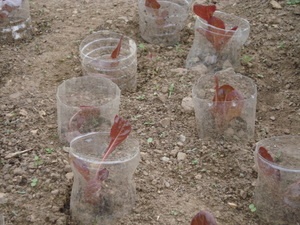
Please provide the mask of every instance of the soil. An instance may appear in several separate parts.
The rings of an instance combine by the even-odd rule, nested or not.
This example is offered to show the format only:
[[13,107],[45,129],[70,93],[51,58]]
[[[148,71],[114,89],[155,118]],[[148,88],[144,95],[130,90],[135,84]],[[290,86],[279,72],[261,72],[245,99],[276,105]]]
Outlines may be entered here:
[[[181,35],[180,43],[172,47],[165,47],[145,43],[139,35],[137,2],[132,0],[66,0],[62,1],[30,0],[33,31],[33,38],[13,43],[1,43],[0,64],[0,129],[0,213],[4,216],[6,224],[23,225],[27,224],[50,225],[74,224],[71,219],[69,208],[70,196],[73,179],[68,159],[68,148],[60,143],[57,132],[56,97],[57,86],[64,80],[82,75],[78,45],[90,32],[105,29],[110,29],[132,37],[138,45],[138,85],[135,93],[122,93],[120,115],[130,120],[134,129],[133,134],[139,139],[142,158],[134,177],[137,188],[137,203],[132,213],[123,218],[118,224],[138,225],[143,224],[189,224],[192,218],[200,209],[210,210],[218,220],[218,224],[231,225],[263,225],[256,213],[252,213],[248,206],[255,200],[253,196],[257,174],[254,168],[253,152],[255,143],[263,138],[287,134],[300,134],[300,5],[288,5],[286,0],[276,0],[282,7],[277,10],[268,0],[237,1],[221,1],[223,10],[248,19],[251,25],[251,34],[242,51],[242,66],[239,72],[253,79],[258,86],[258,96],[255,135],[255,139],[246,143],[217,140],[201,141],[197,135],[194,112],[181,101],[189,102],[192,87],[197,75],[184,69],[185,61],[194,36],[193,26],[195,20],[191,15]],[[12,153],[25,150],[25,153],[13,156]]]

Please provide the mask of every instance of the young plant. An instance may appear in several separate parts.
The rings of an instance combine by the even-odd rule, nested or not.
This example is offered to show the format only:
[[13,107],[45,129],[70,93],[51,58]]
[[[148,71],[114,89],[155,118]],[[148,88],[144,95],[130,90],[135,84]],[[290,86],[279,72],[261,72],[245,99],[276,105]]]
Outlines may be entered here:
[[199,28],[197,30],[200,34],[204,35],[209,42],[210,42],[217,52],[221,52],[224,48],[230,39],[238,28],[238,26],[236,26],[228,30],[224,29],[226,28],[224,21],[223,22],[220,18],[213,16],[213,15],[216,10],[216,6],[214,5],[207,5],[209,6],[199,4],[195,4],[193,7],[193,12],[198,16],[203,19],[207,21],[208,26],[206,31],[204,31]]
[[145,6],[153,11],[154,15],[156,18],[155,23],[160,26],[162,26],[164,25],[167,18],[168,18],[169,14],[167,10],[162,10],[164,11],[160,12],[160,7],[161,7],[160,3],[156,0],[146,0],[145,2]]
[[110,142],[107,148],[104,152],[104,154],[94,176],[92,176],[88,167],[82,160],[72,158],[71,161],[75,167],[87,182],[87,185],[85,186],[84,195],[85,201],[91,204],[95,205],[100,203],[102,197],[101,194],[102,183],[108,178],[109,174],[109,170],[103,166],[103,163],[108,157],[117,147],[120,144],[127,138],[131,131],[131,127],[130,123],[126,120],[116,115],[114,121],[113,125],[110,132]]
[[5,1],[1,0],[0,3],[0,19],[3,19],[8,18],[9,14],[16,9],[17,9],[21,6],[22,2],[22,0],[7,0]]
[[[262,161],[263,160],[259,157],[257,158],[258,162],[258,165],[260,169],[265,176],[271,177],[276,181],[280,181],[280,172],[279,170],[274,168],[267,163]],[[271,156],[266,148],[261,146],[258,151],[258,155],[262,157],[262,158],[270,163],[274,163],[274,160],[272,156]]]
[[213,101],[213,105],[211,110],[213,117],[214,115],[216,126],[220,128],[221,128],[227,125],[231,120],[240,116],[243,108],[243,96],[231,86],[227,84],[223,85],[219,88],[219,81],[217,76],[215,76],[215,94],[212,101]]
[[111,58],[113,59],[117,59],[119,57],[122,44],[123,39],[123,35],[122,35],[118,43],[118,44],[114,50],[111,54]]
[[206,211],[201,211],[197,213],[193,218],[191,222],[191,225],[217,225],[217,224],[216,220],[212,214]]
[[[297,181],[293,183],[288,186],[283,193],[283,199],[284,203],[290,207],[295,208],[299,208],[300,206],[300,180],[295,180]],[[263,162],[258,156],[258,165],[260,169],[264,175],[270,177],[275,181],[273,187],[277,188],[280,181],[281,181],[281,177],[280,170],[274,168],[269,165],[265,162]],[[268,151],[265,147],[261,146],[258,151],[258,154],[265,160],[271,163],[274,163],[275,161]]]

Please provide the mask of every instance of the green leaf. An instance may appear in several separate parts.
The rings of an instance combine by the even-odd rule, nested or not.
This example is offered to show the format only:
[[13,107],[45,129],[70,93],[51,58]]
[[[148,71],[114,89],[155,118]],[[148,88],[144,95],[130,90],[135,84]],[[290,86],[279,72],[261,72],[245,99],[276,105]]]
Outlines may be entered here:
[[31,186],[33,187],[37,186],[38,182],[38,179],[37,178],[33,178],[31,181]]
[[254,204],[250,204],[249,207],[249,209],[252,211],[250,212],[255,212],[257,210]]
[[152,143],[153,142],[153,138],[148,138],[147,141],[147,143]]

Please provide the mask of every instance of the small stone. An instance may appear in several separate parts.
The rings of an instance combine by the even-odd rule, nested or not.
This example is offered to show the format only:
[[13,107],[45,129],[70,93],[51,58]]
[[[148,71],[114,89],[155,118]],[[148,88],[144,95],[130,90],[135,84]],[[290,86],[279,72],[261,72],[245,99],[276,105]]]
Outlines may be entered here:
[[167,100],[167,96],[163,94],[158,94],[157,98],[158,96],[158,100],[159,100],[163,103],[165,103]]
[[273,121],[275,121],[275,116],[271,116],[270,119]]
[[164,162],[168,162],[170,159],[169,158],[164,156],[163,158],[162,156],[161,160]]
[[195,177],[196,180],[198,180],[202,179],[202,175],[201,174],[197,174]]
[[177,141],[177,146],[183,147],[181,146],[185,145],[183,143],[179,141],[178,143]]
[[271,2],[270,3],[273,9],[282,9],[282,7],[277,1],[273,0],[271,0]]
[[184,143],[186,141],[186,137],[185,136],[181,134],[179,137],[180,142]]
[[170,183],[166,181],[164,182],[165,186],[165,187],[169,188],[170,187]]
[[50,192],[52,193],[50,194],[57,195],[59,194],[59,191],[60,190],[56,189]]
[[161,120],[160,123],[162,127],[166,128],[170,127],[171,121],[171,119],[169,118],[165,118]]
[[17,168],[13,170],[14,175],[20,175],[24,174],[24,172],[21,168]]
[[7,201],[6,194],[4,193],[0,193],[0,205],[3,204],[7,203]]
[[187,153],[179,152],[178,152],[177,156],[177,160],[180,161],[181,161],[185,160],[187,155],[185,154]]
[[240,196],[244,199],[246,199],[247,195],[247,194],[248,193],[243,190],[240,191]]
[[168,93],[169,89],[169,87],[167,86],[163,86],[161,90],[162,93]]
[[197,65],[191,68],[191,71],[195,74],[199,75],[200,76],[206,74],[208,71],[207,67],[203,64],[198,64],[200,65]]
[[70,149],[70,147],[63,147],[63,151],[69,153]]
[[228,205],[234,208],[238,207],[237,206],[237,204],[236,203],[228,202]]
[[170,155],[174,157],[174,159],[177,155],[179,151],[179,149],[177,145],[171,152]]
[[14,93],[10,95],[9,94],[9,98],[14,99],[18,98],[22,95],[21,94],[20,92],[15,92],[17,93]]
[[65,176],[69,182],[70,181],[72,180],[74,176],[73,172],[70,172],[66,174]]
[[180,75],[185,75],[186,74],[188,70],[185,68],[177,68],[175,69],[171,69],[171,72],[174,72]]
[[183,98],[181,105],[185,112],[193,112],[194,110],[193,99],[190,97],[187,97]]
[[149,174],[147,171],[143,171],[143,175],[146,176],[150,175]]
[[284,134],[290,134],[290,130],[288,129],[284,129]]
[[38,131],[38,129],[34,130],[29,131],[33,134],[31,135],[35,135],[33,136],[37,135]]

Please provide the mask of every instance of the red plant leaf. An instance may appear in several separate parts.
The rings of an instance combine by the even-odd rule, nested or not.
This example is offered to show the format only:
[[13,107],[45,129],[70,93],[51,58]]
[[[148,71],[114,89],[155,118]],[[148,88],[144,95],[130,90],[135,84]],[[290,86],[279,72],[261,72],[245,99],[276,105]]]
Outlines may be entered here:
[[153,9],[159,9],[160,8],[160,4],[156,1],[158,0],[146,0],[145,2],[145,6]]
[[222,50],[231,38],[238,27],[237,26],[228,31],[225,30],[225,23],[221,19],[214,16],[213,15],[216,10],[216,6],[214,5],[207,5],[209,6],[199,4],[195,4],[193,7],[193,12],[201,18],[207,21],[208,25],[209,25],[206,31],[206,32],[202,32],[201,29],[197,29],[201,34],[204,33],[205,36],[208,40],[218,52]]
[[216,10],[216,5],[208,5],[194,4],[193,8],[193,12],[198,16],[203,19],[207,21],[213,16],[213,14]]
[[86,180],[88,180],[90,175],[90,172],[86,164],[81,160],[77,158],[73,157],[72,156],[71,161],[73,165],[77,170],[83,177]]
[[209,25],[205,34],[205,35],[209,42],[210,41],[213,46],[217,51],[221,51],[225,46],[238,28],[237,26],[234,27],[230,30],[226,31],[225,28],[225,23],[220,19],[214,16],[212,16],[208,21],[208,23]]
[[[213,98],[213,102],[214,102],[212,110],[212,112],[215,118],[217,126],[221,127],[228,123],[233,119],[240,116],[242,111],[243,105],[243,96],[231,86],[227,84],[223,85],[219,88],[219,83],[217,75],[215,78],[216,87],[215,85],[215,94]],[[233,101],[236,101],[236,104],[233,104]]]
[[[280,179],[280,171],[277,169],[276,169],[269,165],[265,162],[263,162],[258,156],[258,165],[263,173],[264,175],[272,177],[276,180],[279,181]],[[273,163],[274,161],[272,157],[269,153],[267,149],[266,148],[261,146],[258,151],[258,154],[263,158],[269,162]]]
[[166,20],[169,15],[169,12],[166,10],[162,11],[159,15],[159,13],[157,13],[157,16],[155,21],[157,25],[163,26],[165,24]]
[[[117,146],[127,138],[131,131],[131,127],[130,122],[116,115],[114,121],[114,123],[111,129],[110,136],[110,142],[107,148],[104,153],[104,155],[102,159],[102,162],[110,155]],[[88,202],[92,204],[96,204],[100,201],[101,193],[100,193],[102,186],[102,182],[107,179],[109,175],[109,171],[105,168],[102,168],[102,164],[101,162],[98,169],[96,172],[95,176],[91,179],[88,180],[87,185],[84,191],[85,199]]]
[[127,138],[131,131],[131,127],[130,122],[116,115],[114,121],[114,123],[111,129],[110,136],[110,141],[109,145],[104,153],[105,153],[102,160],[104,161],[113,151],[119,144]]
[[111,55],[111,58],[114,59],[119,58],[117,57],[121,54],[120,53],[121,48],[123,37],[122,35],[121,37],[116,48],[114,50]]
[[191,222],[191,225],[217,225],[217,223],[213,215],[210,213],[206,211],[201,211],[197,213],[193,218]]

